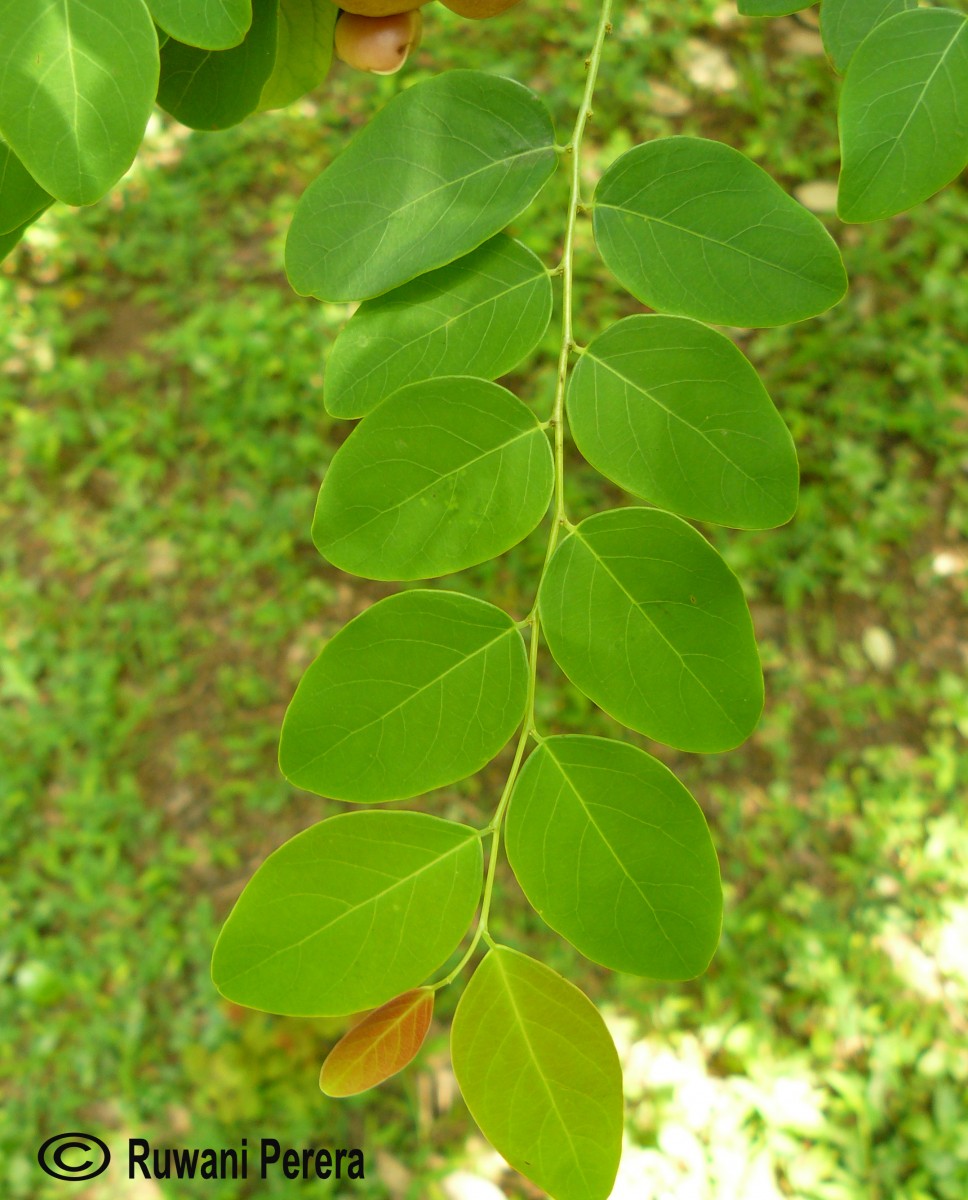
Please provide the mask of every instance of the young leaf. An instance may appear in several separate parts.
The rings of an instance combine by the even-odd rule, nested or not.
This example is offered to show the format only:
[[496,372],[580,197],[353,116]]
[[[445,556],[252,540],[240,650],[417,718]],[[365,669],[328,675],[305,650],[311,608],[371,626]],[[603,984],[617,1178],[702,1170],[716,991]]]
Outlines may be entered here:
[[820,28],[825,50],[838,74],[844,74],[857,48],[875,26],[897,14],[917,6],[917,0],[823,0],[820,10]]
[[321,1090],[329,1096],[340,1098],[360,1093],[378,1085],[403,1069],[415,1058],[423,1043],[430,1026],[434,1004],[434,991],[428,988],[419,988],[405,993],[372,1012],[345,1034],[328,1055],[322,1066],[319,1083]]
[[224,129],[242,121],[259,107],[263,90],[275,67],[277,34],[277,0],[254,0],[252,24],[242,43],[227,50],[211,52],[170,39],[161,51],[161,78],[158,93],[158,104],[183,124],[198,130]]
[[37,183],[54,197],[72,205],[87,205],[99,199],[128,169],[142,140],[158,86],[159,56],[155,27],[142,0],[0,0],[0,133]]
[[636,747],[613,740],[581,736],[557,736],[545,739],[528,759],[516,783],[507,817],[506,836],[509,862],[525,894],[541,917],[589,958],[612,969],[665,980],[689,980],[705,971],[718,944],[722,917],[722,894],[718,861],[702,811],[688,791],[665,766]]
[[499,234],[467,256],[377,298],[363,303],[337,338],[325,370],[324,398],[327,410],[336,417],[361,417],[404,384],[446,375],[463,374],[492,380],[510,371],[534,350],[547,328],[552,313],[553,295],[550,276],[538,258],[519,242]]
[[959,174],[968,160],[968,18],[948,9],[921,8],[898,14],[876,26],[853,55],[844,83],[839,110],[842,161],[837,214],[846,222],[868,222],[895,215],[928,198]]
[[0,237],[17,229],[34,219],[52,203],[53,198],[31,176],[9,146],[0,141]]
[[182,43],[209,50],[223,50],[240,44],[252,22],[252,0],[148,0],[148,6],[157,25],[173,38]]
[[637,315],[618,322],[589,344],[574,371],[568,393],[568,415],[577,446],[590,464],[624,488],[658,506],[690,518],[749,529],[774,527],[791,519],[797,505],[798,467],[793,440],[751,364],[727,337],[695,321],[677,317]]
[[744,15],[759,17],[774,17],[786,15],[802,10],[811,6],[813,0],[738,0],[737,7],[739,12]]
[[236,1003],[277,1014],[300,1016],[338,1016],[373,1008],[420,984],[449,958],[467,931],[481,895],[483,858],[479,833],[472,828],[421,813],[364,811],[332,817],[301,833],[272,853],[249,881],[221,931],[213,954],[212,975],[217,990]]
[[273,70],[263,89],[259,104],[260,110],[285,107],[315,88],[326,78],[332,62],[334,29],[339,10],[336,5],[315,0],[279,0],[277,24],[277,40]]
[[524,717],[527,695],[527,665],[523,639],[508,614],[483,601],[453,592],[414,590],[382,599],[346,625],[327,645],[302,678],[283,722],[279,756],[282,773],[297,786],[338,799],[356,802],[379,802],[407,798],[454,782],[476,772],[498,753]]
[[623,1126],[622,1074],[614,1044],[596,1008],[577,988],[546,966],[509,948],[497,947],[485,957],[468,984],[454,1015],[451,1041],[454,1072],[468,1108],[484,1134],[509,1164],[556,1200],[606,1200],[612,1190],[620,1158]]
[[739,152],[723,143],[678,135],[635,147],[612,164],[599,180],[594,199],[594,233],[604,261],[623,286],[650,308],[720,324],[755,327],[780,325],[812,317],[836,304],[846,292],[847,280],[837,246],[818,219],[788,196],[764,171]]
[[585,519],[557,549],[540,587],[541,618],[551,653],[573,683],[615,719],[650,738],[690,752],[721,752],[738,746],[755,729],[763,704],[763,680],[750,616],[738,581],[715,550],[687,523],[665,512],[641,507],[607,511]]
[[296,209],[286,245],[286,271],[296,292],[330,301],[366,300],[466,254],[492,236],[529,205],[556,167],[553,124],[546,106],[534,93],[514,81],[466,69],[442,73],[395,96],[306,191]]
[[319,552],[342,570],[373,579],[408,580],[440,576],[488,561],[522,540],[541,522],[551,500],[554,483],[554,464],[549,440],[530,408],[497,384],[466,377],[448,377],[413,384],[392,395],[361,422],[332,459],[320,490],[312,533]]

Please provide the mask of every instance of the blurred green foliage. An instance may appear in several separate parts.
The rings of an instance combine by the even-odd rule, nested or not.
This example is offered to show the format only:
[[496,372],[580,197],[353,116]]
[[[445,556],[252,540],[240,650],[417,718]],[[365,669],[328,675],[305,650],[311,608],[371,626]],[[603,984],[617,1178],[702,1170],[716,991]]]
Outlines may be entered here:
[[[319,1095],[315,1075],[334,1028],[233,1010],[213,994],[207,964],[218,923],[253,868],[275,845],[337,807],[288,788],[274,766],[278,725],[297,679],[326,636],[382,591],[331,572],[313,551],[308,532],[320,472],[342,436],[320,405],[325,352],[349,310],[299,300],[281,272],[283,236],[297,195],[399,82],[338,73],[314,99],[221,135],[191,135],[159,119],[134,170],[111,198],[87,211],[52,210],[0,273],[0,397],[6,465],[0,485],[0,673],[1,1025],[0,1065],[8,1100],[0,1131],[11,1198],[47,1197],[33,1158],[42,1137],[72,1127],[178,1145],[227,1145],[264,1133],[293,1145],[365,1146],[366,1184],[162,1184],[163,1195],[435,1197],[442,1177],[466,1161],[469,1123],[447,1085],[445,1024],[457,996],[445,994],[422,1064],[378,1093],[338,1104]],[[616,1197],[961,1200],[968,1192],[968,754],[966,594],[968,590],[968,311],[965,189],[954,187],[908,216],[873,227],[830,226],[842,245],[853,288],[841,307],[806,325],[738,336],[795,433],[804,477],[799,517],[780,532],[739,534],[706,528],[749,588],[768,678],[767,716],[743,751],[700,759],[657,751],[677,768],[709,815],[728,891],[723,945],[707,976],[685,987],[603,976],[541,926],[505,874],[496,908],[507,940],[568,972],[605,1006],[626,1056],[631,1144]],[[622,6],[591,131],[589,179],[632,143],[668,132],[702,133],[738,145],[791,190],[836,180],[835,87],[809,20],[747,21],[711,0]],[[573,111],[594,3],[532,0],[496,22],[471,26],[429,9],[424,47],[405,79],[450,66],[482,67],[518,77],[543,93],[565,127]],[[525,613],[542,554],[540,535],[491,565],[448,582]],[[580,339],[636,307],[607,286],[584,231],[579,265]],[[554,731],[617,732],[544,665],[539,710]],[[513,231],[552,263],[561,234],[565,181],[557,178]],[[472,820],[492,810],[504,765],[430,799],[430,811]],[[568,485],[577,515],[622,501],[575,458]],[[556,332],[532,370],[509,381],[523,398],[548,409]]]

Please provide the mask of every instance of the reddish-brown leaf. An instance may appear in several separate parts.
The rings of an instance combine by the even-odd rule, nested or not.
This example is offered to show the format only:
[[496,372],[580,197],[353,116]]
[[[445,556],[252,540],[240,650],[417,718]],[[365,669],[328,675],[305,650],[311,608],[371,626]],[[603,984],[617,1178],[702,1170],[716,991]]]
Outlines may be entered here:
[[359,1093],[377,1085],[401,1070],[413,1060],[425,1039],[433,1012],[434,992],[427,988],[419,988],[407,992],[371,1012],[345,1034],[332,1050],[323,1064],[320,1075],[320,1089],[331,1097],[343,1097]]

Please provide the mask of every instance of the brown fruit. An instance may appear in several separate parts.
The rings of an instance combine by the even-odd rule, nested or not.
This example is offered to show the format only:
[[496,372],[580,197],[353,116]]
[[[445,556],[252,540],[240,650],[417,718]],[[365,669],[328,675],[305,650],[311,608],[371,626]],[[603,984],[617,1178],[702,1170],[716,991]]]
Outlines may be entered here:
[[402,67],[410,53],[419,45],[422,27],[422,17],[418,10],[379,17],[364,16],[343,11],[335,27],[334,46],[337,57],[355,69],[383,75],[393,74]]
[[519,0],[440,0],[447,8],[463,17],[471,19],[484,19],[493,17],[501,14],[521,1]]
[[395,15],[407,12],[420,7],[430,0],[333,0],[343,11],[357,15],[372,17],[381,17]]

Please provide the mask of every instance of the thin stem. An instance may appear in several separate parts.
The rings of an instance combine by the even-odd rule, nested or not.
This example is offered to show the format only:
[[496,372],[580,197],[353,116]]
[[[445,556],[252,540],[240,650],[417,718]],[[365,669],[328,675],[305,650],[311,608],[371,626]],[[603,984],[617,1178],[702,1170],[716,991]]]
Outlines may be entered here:
[[[573,315],[574,297],[574,250],[578,217],[586,212],[581,197],[581,151],[601,62],[605,40],[611,29],[612,0],[603,0],[594,46],[586,62],[586,84],[570,141],[561,151],[570,163],[570,194],[561,263],[551,274],[563,278],[562,334],[552,414],[547,424],[554,432],[555,487],[553,515],[547,548],[538,584],[538,592],[558,544],[561,528],[574,529],[566,517],[564,483],[565,421],[565,399],[572,355],[581,352],[574,339]],[[491,842],[480,917],[475,935],[468,950],[454,969],[432,987],[437,990],[453,982],[471,959],[482,939],[490,947],[494,946],[488,926],[504,818],[523,760],[528,739],[543,741],[535,726],[535,700],[541,629],[537,595],[534,606],[522,625],[530,627],[529,673],[526,715],[520,732],[512,765],[493,818],[482,831],[482,836],[491,836]]]

